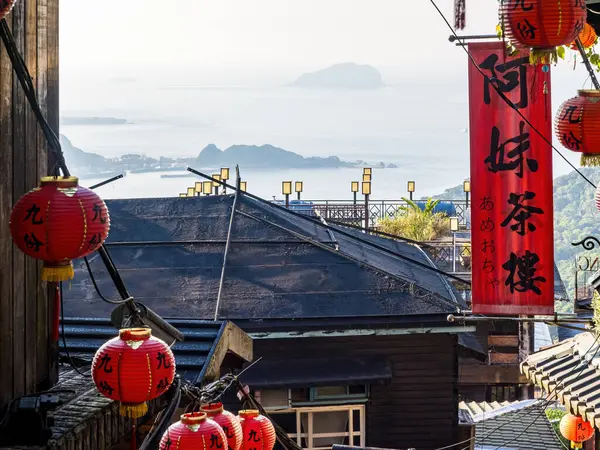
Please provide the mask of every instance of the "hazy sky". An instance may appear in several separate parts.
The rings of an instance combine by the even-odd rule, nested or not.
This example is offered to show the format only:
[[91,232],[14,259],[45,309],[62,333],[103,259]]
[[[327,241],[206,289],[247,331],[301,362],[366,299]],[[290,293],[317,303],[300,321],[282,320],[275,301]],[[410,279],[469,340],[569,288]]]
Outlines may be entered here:
[[[90,0],[60,0],[61,51],[61,68],[126,66],[223,67],[245,65],[256,67],[294,67],[317,68],[337,62],[351,61],[379,66],[402,66],[409,72],[448,65],[464,67],[465,60],[461,50],[448,43],[449,31],[428,0],[170,0],[105,0],[100,3]],[[467,33],[478,32],[493,33],[497,18],[497,0],[477,0],[467,2]],[[452,22],[453,0],[436,0],[439,6]]]

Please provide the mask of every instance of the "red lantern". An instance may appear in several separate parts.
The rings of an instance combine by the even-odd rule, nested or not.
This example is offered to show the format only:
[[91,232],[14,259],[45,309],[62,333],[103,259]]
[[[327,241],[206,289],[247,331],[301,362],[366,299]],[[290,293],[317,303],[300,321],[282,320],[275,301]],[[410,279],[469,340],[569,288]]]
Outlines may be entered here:
[[133,418],[143,417],[148,410],[146,402],[158,397],[167,391],[173,381],[175,374],[175,361],[172,351],[166,343],[155,337],[151,336],[151,330],[147,328],[120,329],[119,336],[108,341],[97,351],[92,364],[92,374],[95,385],[103,396],[121,402],[120,409],[121,415]]
[[572,98],[564,102],[559,109],[555,121],[555,132],[557,137],[563,146],[570,150],[582,153],[581,164],[584,166],[596,166],[600,165],[600,91],[590,90],[580,90],[577,97]]
[[582,420],[582,417],[570,414],[566,414],[561,420],[559,426],[561,434],[568,440],[571,441],[571,448],[582,448],[582,442],[589,440],[594,434],[594,429],[590,422]]
[[0,0],[0,19],[3,19],[11,11],[13,7],[16,2],[16,0]]
[[229,450],[239,450],[242,444],[243,436],[242,427],[239,418],[230,412],[224,410],[222,403],[218,402],[219,403],[214,403],[202,405],[201,411],[206,413],[208,417],[220,425],[226,436],[228,444]]
[[276,440],[276,436],[274,427],[270,420],[259,414],[259,410],[243,410],[239,412],[240,420],[243,432],[243,443],[242,450],[273,450]]
[[170,426],[164,434],[161,440],[159,450],[205,450],[222,448],[227,441],[225,434],[220,426],[214,421],[207,418],[207,414],[203,412],[195,412],[182,415],[180,421]]
[[[582,31],[580,32],[579,37],[580,41],[585,50],[591,47],[595,44],[597,39],[597,35],[593,27],[586,22]],[[579,49],[574,41],[570,46],[574,51]]]
[[557,46],[567,45],[574,41],[583,29],[587,18],[587,11],[585,1],[579,0],[536,0],[508,1],[501,1],[499,9],[500,22],[503,32],[513,45],[518,48],[527,48],[532,49],[531,56],[532,61],[541,60],[548,62],[546,57],[555,52]]
[[42,272],[42,280],[54,282],[72,279],[74,275],[72,260],[82,257],[98,249],[108,236],[110,222],[107,208],[103,200],[91,190],[78,186],[78,179],[74,177],[42,177],[40,186],[28,192],[17,202],[12,211],[10,219],[10,230],[14,243],[21,251],[34,258],[44,261]]

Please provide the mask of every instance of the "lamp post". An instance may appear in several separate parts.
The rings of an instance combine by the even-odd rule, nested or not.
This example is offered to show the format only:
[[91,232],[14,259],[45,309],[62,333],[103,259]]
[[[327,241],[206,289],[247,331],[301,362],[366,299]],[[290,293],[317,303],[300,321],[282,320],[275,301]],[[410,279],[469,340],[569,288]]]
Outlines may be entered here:
[[202,192],[207,196],[211,194],[213,190],[213,182],[211,181],[206,181],[202,182],[202,188],[203,186]]
[[195,182],[194,189],[194,196],[198,196],[202,193],[203,187],[203,182]]
[[303,182],[301,181],[296,181],[295,184],[295,191],[297,194],[297,199],[300,200],[301,198],[301,194],[303,191]]
[[282,184],[282,193],[285,197],[285,204],[286,208],[289,208],[289,196],[291,195],[292,191],[292,181],[283,181]]
[[247,190],[247,182],[245,181],[240,181],[240,189],[242,192],[246,192]]
[[218,195],[219,188],[220,184],[219,182],[221,178],[220,173],[216,173],[218,174],[212,174],[213,181],[214,193],[216,195]]
[[465,180],[463,184],[463,189],[465,193],[466,197],[466,209],[470,208],[469,207],[469,200],[471,189],[471,184],[469,180]]
[[[221,168],[220,171],[220,180],[225,182],[226,183],[229,179],[229,168]],[[226,187],[227,186],[223,185],[223,194],[226,194]]]
[[371,182],[369,181],[363,181],[362,184],[362,192],[365,197],[365,231],[368,230],[369,226],[369,196],[371,193]]
[[357,203],[357,194],[359,190],[359,182],[357,181],[352,181],[351,184],[351,191],[353,194],[353,204],[356,205]]
[[412,200],[413,200],[413,194],[415,191],[415,181],[408,181],[407,186],[407,190],[409,193],[409,199]]
[[450,229],[452,233],[453,253],[453,272],[456,272],[456,262],[457,258],[456,245],[456,233],[459,229],[459,221],[458,217],[450,217]]

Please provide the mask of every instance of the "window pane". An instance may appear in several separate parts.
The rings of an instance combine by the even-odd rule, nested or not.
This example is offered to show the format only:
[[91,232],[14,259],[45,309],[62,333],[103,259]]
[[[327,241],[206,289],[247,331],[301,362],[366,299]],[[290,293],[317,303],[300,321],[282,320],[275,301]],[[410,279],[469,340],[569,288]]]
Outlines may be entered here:
[[315,388],[315,397],[319,398],[320,397],[328,397],[343,396],[347,395],[347,386],[330,386],[328,387],[323,387]]
[[300,388],[296,389],[292,389],[291,392],[291,398],[292,402],[308,402],[310,399],[309,393],[309,389],[307,388]]
[[348,389],[349,394],[352,395],[366,394],[367,389],[367,385],[350,385]]
[[264,408],[270,408],[278,407],[282,408],[286,408],[289,406],[288,397],[288,390],[260,390],[260,402]]

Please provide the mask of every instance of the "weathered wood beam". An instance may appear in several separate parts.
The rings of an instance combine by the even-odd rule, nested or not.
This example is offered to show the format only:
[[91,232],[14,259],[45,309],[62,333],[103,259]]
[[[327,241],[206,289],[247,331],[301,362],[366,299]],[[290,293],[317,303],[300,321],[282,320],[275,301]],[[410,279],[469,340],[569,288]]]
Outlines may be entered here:
[[253,342],[251,337],[238,327],[231,322],[227,321],[224,326],[221,336],[216,345],[215,351],[207,362],[208,366],[205,372],[204,380],[209,381],[213,381],[220,377],[220,368],[227,354],[232,353],[245,362],[251,362],[253,358]]

